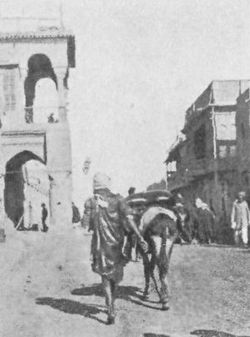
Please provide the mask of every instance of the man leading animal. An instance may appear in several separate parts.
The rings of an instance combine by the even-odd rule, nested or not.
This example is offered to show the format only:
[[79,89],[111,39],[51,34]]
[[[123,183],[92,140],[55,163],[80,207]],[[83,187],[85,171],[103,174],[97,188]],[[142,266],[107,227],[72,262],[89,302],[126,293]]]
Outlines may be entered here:
[[145,242],[136,225],[133,218],[132,211],[127,205],[124,199],[119,195],[112,193],[110,188],[111,180],[106,174],[98,173],[94,176],[93,183],[93,189],[94,195],[85,202],[84,221],[93,232],[91,245],[92,265],[92,270],[100,275],[102,279],[102,283],[105,294],[106,303],[108,311],[108,315],[107,324],[113,324],[115,320],[115,316],[114,305],[116,289],[118,284],[123,278],[123,269],[127,261],[122,253],[124,237],[124,230],[128,225],[137,236],[140,245],[144,253],[148,248],[147,242]]

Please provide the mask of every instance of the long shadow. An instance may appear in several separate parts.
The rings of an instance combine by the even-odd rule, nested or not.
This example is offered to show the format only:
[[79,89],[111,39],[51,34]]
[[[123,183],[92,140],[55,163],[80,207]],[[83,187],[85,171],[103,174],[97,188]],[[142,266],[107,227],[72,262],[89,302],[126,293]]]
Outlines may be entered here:
[[[119,286],[117,289],[116,298],[122,299],[133,303],[139,305],[149,308],[157,310],[161,310],[162,309],[151,306],[143,302],[154,303],[158,303],[157,301],[143,300],[143,295],[142,297],[141,291],[142,290],[137,287],[129,286]],[[93,285],[79,288],[75,289],[70,293],[73,295],[85,296],[89,296],[96,295],[94,296],[104,297],[103,289],[101,284],[93,284]],[[138,300],[132,298],[134,297],[138,299]]]
[[239,336],[231,334],[226,332],[214,330],[195,330],[190,333],[191,335],[195,335],[201,337],[250,337],[250,336]]
[[36,304],[41,305],[47,305],[57,310],[70,314],[77,314],[88,318],[93,319],[101,323],[106,324],[106,322],[102,320],[95,316],[96,315],[102,312],[106,312],[106,311],[99,308],[95,305],[87,304],[82,303],[67,299],[59,299],[48,297],[41,297],[36,299]]
[[237,253],[250,254],[250,249],[249,248],[245,249],[247,248],[244,249],[244,248],[240,249],[239,249],[236,251]]
[[171,337],[168,335],[162,334],[148,333],[144,333],[144,335],[142,336],[147,337]]

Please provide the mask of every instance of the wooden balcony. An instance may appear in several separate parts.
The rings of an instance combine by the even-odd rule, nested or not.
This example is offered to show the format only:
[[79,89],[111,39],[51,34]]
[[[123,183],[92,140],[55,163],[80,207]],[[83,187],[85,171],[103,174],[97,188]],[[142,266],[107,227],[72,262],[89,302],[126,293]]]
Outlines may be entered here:
[[237,165],[237,157],[228,157],[224,158],[212,159],[207,159],[191,160],[185,165],[180,166],[176,172],[168,172],[168,176],[167,180],[168,188],[170,191],[188,186],[191,182],[195,180],[199,177],[207,175],[216,172],[231,171],[236,169]]

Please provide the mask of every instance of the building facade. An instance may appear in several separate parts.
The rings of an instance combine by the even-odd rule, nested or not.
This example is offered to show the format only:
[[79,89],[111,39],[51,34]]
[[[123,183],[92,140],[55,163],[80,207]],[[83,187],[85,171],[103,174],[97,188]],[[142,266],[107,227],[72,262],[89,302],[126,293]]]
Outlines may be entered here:
[[[43,164],[47,172],[49,184],[48,191],[43,191],[44,195],[48,196],[48,205],[51,224],[71,223],[72,215],[71,207],[72,195],[72,168],[70,131],[67,117],[68,107],[67,97],[69,70],[75,66],[75,53],[74,36],[58,24],[49,26],[47,22],[35,21],[36,25],[29,31],[22,29],[18,20],[18,32],[9,30],[0,34],[0,113],[1,125],[0,148],[1,152],[0,171],[0,193],[4,211],[16,226],[22,217],[26,218],[29,211],[27,196],[27,180],[24,175],[24,167],[26,163],[32,160]],[[55,87],[56,99],[56,106],[48,106],[47,96],[40,97],[41,107],[35,111],[34,106],[40,83],[45,79],[51,81]],[[35,114],[44,114],[43,122],[39,117],[36,122]],[[37,193],[44,188],[37,186]],[[50,113],[53,111],[56,118]]]
[[246,191],[249,199],[250,195],[250,90],[249,88],[245,91],[238,97],[237,102],[236,127],[237,152],[237,157],[238,157],[237,161],[238,175],[239,184],[241,189]]
[[241,185],[239,179],[239,157],[237,151],[237,147],[239,143],[239,116],[247,118],[249,126],[249,103],[244,100],[244,107],[241,107],[245,112],[245,114],[238,112],[242,104],[242,95],[249,86],[250,81],[244,80],[234,81],[213,81],[203,93],[199,96],[191,107],[186,111],[184,128],[182,129],[183,136],[178,139],[170,149],[166,161],[168,189],[175,193],[180,192],[188,203],[193,204],[195,199],[199,197],[210,206],[217,216],[220,223],[228,223],[231,211],[232,203]]

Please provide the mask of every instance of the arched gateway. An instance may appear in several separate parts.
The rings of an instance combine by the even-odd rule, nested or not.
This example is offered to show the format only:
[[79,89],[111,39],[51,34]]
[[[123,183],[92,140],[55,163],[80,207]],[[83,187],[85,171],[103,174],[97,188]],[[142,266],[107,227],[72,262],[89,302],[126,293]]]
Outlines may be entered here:
[[[30,151],[24,151],[19,153],[13,157],[6,163],[4,196],[4,205],[6,214],[16,227],[21,221],[24,228],[28,228],[34,223],[38,224],[40,221],[40,206],[43,201],[49,206],[50,204],[50,189],[49,178],[46,166],[42,159]],[[40,165],[33,165],[37,162]]]
[[[46,169],[49,182],[49,191],[41,191],[41,201],[47,194],[49,212],[51,216],[51,223],[55,225],[71,223],[72,181],[72,171],[70,133],[67,117],[67,98],[69,69],[73,67],[75,62],[74,36],[63,29],[54,27],[48,28],[43,28],[33,32],[7,33],[0,34],[0,107],[1,127],[0,148],[1,152],[0,161],[0,199],[4,201],[4,208],[7,216],[16,224],[24,213],[28,198],[25,194],[25,171],[33,170],[32,177],[36,180],[41,178],[35,177],[43,164]],[[37,123],[33,117],[34,111],[33,107],[36,100],[36,93],[39,91],[36,86],[39,81],[46,79],[54,82],[54,92],[57,97],[56,106],[49,106],[46,97],[39,99],[39,107],[42,111],[44,117],[42,122]],[[32,161],[36,163],[26,165]]]

